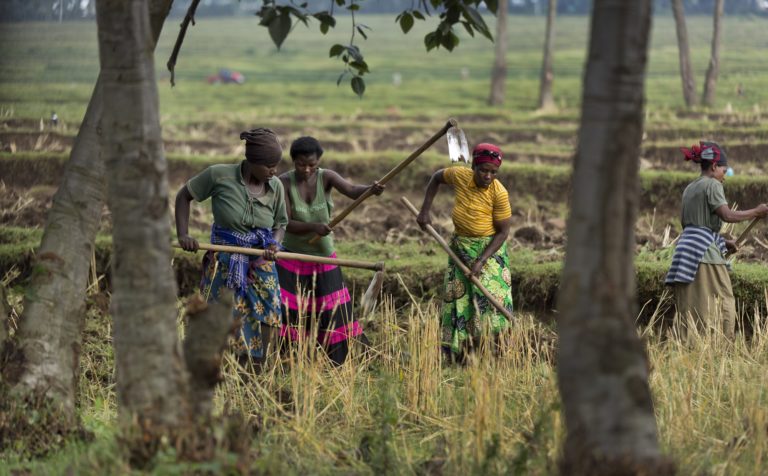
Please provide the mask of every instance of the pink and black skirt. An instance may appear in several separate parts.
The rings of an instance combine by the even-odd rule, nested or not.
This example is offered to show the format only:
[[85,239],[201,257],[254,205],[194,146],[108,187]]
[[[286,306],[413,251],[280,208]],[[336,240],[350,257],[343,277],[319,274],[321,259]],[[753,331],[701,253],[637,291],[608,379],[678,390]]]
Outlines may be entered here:
[[[277,263],[283,309],[283,324],[281,328],[281,335],[294,341],[317,334],[317,342],[329,350],[343,343],[345,348],[348,339],[362,334],[363,330],[358,321],[354,319],[350,294],[343,280],[341,269],[335,265],[309,263],[286,259],[279,259]],[[329,257],[336,258],[335,252]]]

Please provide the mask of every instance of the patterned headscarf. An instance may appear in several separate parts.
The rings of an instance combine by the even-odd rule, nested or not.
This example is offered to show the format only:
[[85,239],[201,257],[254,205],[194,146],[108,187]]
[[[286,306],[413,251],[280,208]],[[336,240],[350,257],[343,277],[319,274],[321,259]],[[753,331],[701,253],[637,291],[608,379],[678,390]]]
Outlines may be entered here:
[[270,129],[266,128],[257,128],[240,133],[240,139],[246,141],[245,152],[245,156],[248,161],[254,164],[271,165],[278,163],[282,157],[282,147],[276,133]]
[[703,161],[710,161],[721,166],[727,165],[727,157],[723,149],[716,142],[700,141],[699,145],[693,145],[690,149],[683,147],[680,148],[684,155],[686,161],[692,161],[695,163],[700,163]]
[[475,146],[472,153],[473,160],[472,163],[473,166],[482,164],[483,163],[491,163],[499,167],[501,164],[503,155],[501,149],[496,145],[488,143],[480,143]]

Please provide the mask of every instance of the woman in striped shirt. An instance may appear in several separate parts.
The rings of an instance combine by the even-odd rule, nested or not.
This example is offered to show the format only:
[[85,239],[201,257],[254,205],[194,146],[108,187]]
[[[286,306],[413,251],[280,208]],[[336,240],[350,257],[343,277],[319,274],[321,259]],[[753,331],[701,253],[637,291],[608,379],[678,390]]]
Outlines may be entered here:
[[[451,247],[496,299],[512,311],[511,278],[506,243],[511,221],[511,211],[508,192],[496,177],[502,160],[502,152],[496,145],[481,142],[473,150],[472,168],[454,167],[439,170],[431,176],[417,221],[422,228],[431,223],[430,208],[440,185],[445,184],[452,186],[456,192],[452,218],[455,229],[451,242]],[[496,336],[511,324],[506,319],[450,260],[444,281],[444,304],[441,317],[443,350],[462,361],[468,349],[478,346],[482,335],[492,334]]]

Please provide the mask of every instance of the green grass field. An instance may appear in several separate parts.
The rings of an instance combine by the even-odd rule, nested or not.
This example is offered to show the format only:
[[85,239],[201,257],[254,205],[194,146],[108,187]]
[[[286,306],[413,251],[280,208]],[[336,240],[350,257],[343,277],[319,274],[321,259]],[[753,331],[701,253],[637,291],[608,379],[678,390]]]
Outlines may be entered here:
[[[367,361],[331,369],[325,361],[295,358],[258,376],[238,371],[230,355],[216,397],[217,413],[236,410],[257,430],[243,457],[221,447],[214,462],[178,463],[173,448],[162,450],[152,474],[233,474],[241,463],[260,474],[555,474],[564,431],[552,355],[557,341],[552,328],[526,310],[547,307],[558,284],[563,243],[542,249],[511,239],[519,320],[511,337],[515,345],[500,360],[481,355],[465,368],[442,366],[437,351],[437,296],[444,257],[415,230],[381,231],[385,218],[403,212],[387,200],[370,205],[340,236],[339,253],[347,258],[390,260],[387,291],[393,294],[366,325],[376,348]],[[278,129],[286,142],[303,134],[314,134],[327,145],[328,162],[358,181],[369,181],[413,150],[450,117],[456,117],[473,142],[492,139],[522,163],[503,169],[501,178],[513,187],[516,227],[564,218],[569,163],[576,143],[581,85],[589,28],[585,17],[558,17],[555,52],[555,97],[560,109],[544,116],[535,112],[544,25],[543,17],[511,17],[507,104],[500,108],[486,107],[493,43],[462,33],[458,50],[425,52],[422,39],[428,28],[420,23],[405,37],[389,15],[361,17],[373,31],[361,46],[371,68],[365,97],[359,100],[347,85],[335,86],[342,64],[327,57],[331,44],[348,41],[348,18],[326,37],[297,25],[279,53],[255,18],[221,19],[200,18],[190,30],[177,65],[177,86],[171,89],[165,64],[176,37],[179,20],[167,21],[155,56],[162,125],[170,166],[190,170],[213,161],[233,161],[239,153],[238,131],[258,124]],[[687,344],[658,333],[658,327],[640,327],[648,343],[653,393],[662,448],[678,464],[679,474],[762,476],[768,457],[768,392],[763,382],[768,374],[768,333],[764,298],[768,272],[761,261],[739,265],[733,278],[741,310],[752,323],[752,337],[729,347],[717,336],[699,336]],[[654,167],[640,175],[646,199],[636,231],[657,239],[678,210],[660,209],[694,171],[667,163],[679,155],[677,147],[712,137],[740,152],[750,163],[730,182],[734,196],[768,196],[762,157],[768,150],[768,18],[725,17],[716,107],[684,112],[672,18],[655,17],[646,85],[647,109],[643,155]],[[0,161],[13,163],[14,176],[2,176],[3,216],[21,217],[30,196],[50,194],[51,177],[58,175],[84,112],[99,70],[94,23],[0,23]],[[19,447],[0,455],[0,474],[135,474],[122,459],[115,426],[114,357],[111,342],[111,320],[101,294],[90,295],[80,382],[80,415],[95,439],[92,443],[74,442],[42,459],[25,459],[28,448]],[[670,252],[638,244],[638,280],[644,320],[659,318],[670,303],[660,283]],[[20,228],[5,220],[0,235],[0,280],[13,281],[19,256],[26,256],[40,238],[45,200]],[[710,48],[711,18],[694,16],[687,21],[697,85],[701,88]],[[393,190],[417,196],[427,172],[445,161],[441,143],[405,172]],[[246,84],[209,86],[204,79],[225,67],[244,73]],[[97,239],[99,273],[109,264],[109,228]],[[20,313],[24,279],[15,282],[10,299],[16,313]],[[371,275],[366,271],[348,272],[349,281],[363,285]],[[446,231],[451,223],[445,207],[435,221]],[[54,109],[64,123],[54,130],[46,122]],[[26,167],[24,191],[11,190]],[[396,72],[403,77],[400,87],[391,82]],[[188,283],[199,281],[195,267]]]
[[[426,53],[422,42],[428,26],[420,23],[407,35],[403,35],[390,16],[363,17],[361,21],[372,28],[370,39],[360,44],[373,73],[366,77],[369,93],[359,101],[348,86],[336,87],[341,64],[327,57],[331,44],[348,41],[349,19],[342,18],[334,31],[325,36],[297,25],[279,53],[255,19],[202,19],[189,31],[177,67],[177,86],[171,89],[165,65],[179,28],[176,21],[167,21],[157,48],[156,61],[163,125],[234,119],[266,123],[276,117],[311,118],[390,114],[394,108],[404,116],[436,118],[467,114],[499,115],[510,120],[535,107],[544,25],[542,17],[511,17],[510,26],[508,105],[498,111],[485,107],[493,52],[492,42],[461,33],[461,45],[452,53],[442,50]],[[80,120],[98,72],[98,55],[94,23],[0,24],[3,54],[0,60],[0,107],[4,113],[27,118],[48,117],[52,109],[70,123]],[[730,103],[736,111],[750,112],[755,105],[762,110],[768,109],[768,42],[764,34],[768,18],[727,17],[724,27],[717,109]],[[655,17],[649,59],[647,89],[649,112],[673,110],[682,105],[674,27],[671,18]],[[562,17],[558,19],[555,49],[555,98],[572,115],[578,106],[588,33],[587,17]],[[710,52],[711,19],[693,16],[688,23],[696,81],[700,88]],[[248,81],[243,86],[209,86],[204,79],[224,66],[244,73]],[[392,74],[400,73],[404,81],[400,87],[392,85]],[[469,78],[462,81],[461,68],[469,69]],[[743,84],[743,96],[736,95],[737,85]]]

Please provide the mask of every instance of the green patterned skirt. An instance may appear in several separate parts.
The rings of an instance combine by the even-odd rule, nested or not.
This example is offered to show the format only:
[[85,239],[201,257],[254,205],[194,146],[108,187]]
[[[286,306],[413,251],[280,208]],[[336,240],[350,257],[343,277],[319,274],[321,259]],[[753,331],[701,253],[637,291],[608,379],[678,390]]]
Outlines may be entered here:
[[[461,352],[485,333],[496,334],[509,327],[510,323],[504,315],[499,312],[474,284],[473,285],[450,258],[444,281],[442,320],[442,345],[457,353]],[[512,313],[513,305],[511,290],[511,277],[506,242],[500,248],[486,263],[479,278],[484,287]],[[450,244],[451,248],[467,266],[471,266],[482,253],[493,237],[467,237],[454,235]]]

